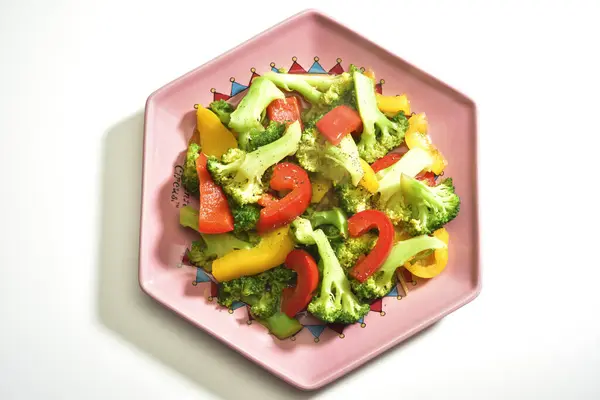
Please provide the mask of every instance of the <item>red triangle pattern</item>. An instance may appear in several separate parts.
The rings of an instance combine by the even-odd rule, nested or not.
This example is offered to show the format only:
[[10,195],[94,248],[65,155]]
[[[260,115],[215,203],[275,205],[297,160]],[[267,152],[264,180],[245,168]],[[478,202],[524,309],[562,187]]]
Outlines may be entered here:
[[340,62],[338,62],[327,72],[330,74],[342,74],[344,71],[343,67],[341,66]]
[[382,85],[381,83],[377,83],[375,86],[375,90],[377,93],[382,94]]
[[231,97],[230,95],[222,94],[224,93],[214,92],[213,95],[213,101],[225,100],[229,100]]
[[252,72],[252,75],[249,81],[248,86],[250,86],[252,82],[255,78],[261,76],[255,72]]
[[297,61],[293,61],[293,63],[288,72],[290,74],[299,74],[306,73],[306,71]]
[[376,312],[382,312],[382,298],[380,298],[376,300],[370,305],[370,310]]
[[218,295],[218,287],[216,283],[212,281],[210,283],[211,287],[209,288],[211,289],[210,296],[216,298]]

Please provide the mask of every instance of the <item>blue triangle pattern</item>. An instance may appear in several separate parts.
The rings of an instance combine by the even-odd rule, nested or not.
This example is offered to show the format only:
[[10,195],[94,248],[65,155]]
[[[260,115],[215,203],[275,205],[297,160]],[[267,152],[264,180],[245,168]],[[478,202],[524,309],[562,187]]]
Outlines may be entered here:
[[364,323],[364,317],[361,317],[357,322],[360,324]]
[[397,286],[393,286],[395,287],[385,296],[390,297],[397,297],[399,295]]
[[209,282],[211,281],[209,277],[201,268],[197,268],[196,277],[196,282],[200,283],[203,282]]
[[234,81],[233,83],[232,81],[231,91],[231,95],[232,97],[246,89],[247,89],[247,86],[240,84]]
[[246,304],[242,302],[236,301],[237,302],[233,302],[231,308],[233,310],[235,310],[241,307],[244,307]]
[[271,67],[271,71],[278,73],[279,73],[279,72],[278,68],[274,67]]
[[315,338],[319,338],[319,337],[325,329],[326,327],[326,325],[306,325],[306,327],[311,333]]
[[308,71],[310,73],[327,73],[319,63],[318,61],[315,61],[312,65]]

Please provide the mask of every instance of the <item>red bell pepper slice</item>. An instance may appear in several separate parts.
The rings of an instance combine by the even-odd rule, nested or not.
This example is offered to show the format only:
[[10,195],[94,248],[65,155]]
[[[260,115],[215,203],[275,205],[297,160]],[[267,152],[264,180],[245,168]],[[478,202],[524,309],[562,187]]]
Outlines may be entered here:
[[[372,164],[371,163],[371,167],[375,173],[389,167],[394,164],[401,159],[404,155],[404,153],[389,153]],[[423,181],[430,186],[435,186],[436,182],[436,175],[432,172],[423,172],[418,174],[415,179]]]
[[271,102],[267,108],[267,115],[270,120],[283,123],[290,123],[299,120],[302,126],[301,115],[301,106],[297,96],[290,96],[283,99],[277,99]]
[[345,105],[341,105],[336,107],[323,116],[316,124],[318,130],[328,141],[334,145],[338,145],[344,136],[362,128],[362,121],[358,112]]
[[387,215],[380,211],[376,210],[366,210],[353,215],[348,221],[348,226],[350,237],[357,237],[375,228],[379,231],[376,245],[367,256],[359,260],[350,272],[351,276],[360,282],[366,281],[372,274],[376,272],[385,261],[389,255],[393,245],[395,234],[393,224]]
[[308,208],[312,195],[312,186],[310,182],[309,177],[305,170],[295,164],[286,162],[275,165],[270,182],[270,187],[277,191],[292,190],[286,196],[281,199],[271,198],[262,203],[267,205],[261,210],[259,220],[257,224],[257,229],[259,233],[274,229],[285,225],[289,223],[304,212]]
[[371,164],[371,167],[375,173],[376,173],[384,169],[389,167],[394,164],[402,158],[404,154],[396,153],[388,153],[388,154]]
[[200,201],[198,231],[202,233],[211,234],[215,234],[229,232],[234,229],[234,221],[225,195],[220,187],[214,183],[207,169],[207,158],[202,152],[196,161],[196,168],[200,182],[199,187],[200,197]]
[[311,300],[313,292],[316,290],[319,282],[319,272],[316,263],[309,253],[304,250],[299,249],[295,249],[288,254],[285,261],[285,267],[294,270],[297,274],[297,282],[295,288],[285,288],[282,292],[282,298],[281,309],[288,317],[292,318],[306,307]]

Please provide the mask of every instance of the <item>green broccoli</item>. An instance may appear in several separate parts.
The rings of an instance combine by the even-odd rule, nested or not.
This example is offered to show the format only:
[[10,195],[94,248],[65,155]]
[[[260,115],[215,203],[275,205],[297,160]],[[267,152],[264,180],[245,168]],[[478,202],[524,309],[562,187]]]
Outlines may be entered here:
[[432,164],[431,156],[424,150],[417,148],[413,148],[403,155],[401,159],[389,167],[377,172],[376,176],[379,182],[378,192],[380,193],[379,202],[383,209],[392,196],[398,193],[400,189],[400,179],[402,174],[414,177],[423,170]]
[[181,180],[184,187],[190,194],[195,197],[199,197],[199,178],[197,172],[196,165],[196,161],[200,154],[201,150],[200,146],[196,143],[191,142],[188,147],[184,164],[182,177]]
[[347,278],[344,270],[341,266],[332,247],[325,234],[321,229],[313,230],[310,221],[302,218],[296,218],[292,223],[292,231],[296,240],[300,243],[305,245],[316,244],[321,259],[320,264],[322,280],[316,294],[308,305],[308,311],[317,318],[330,323],[342,323],[349,324],[357,321],[369,312],[369,305],[360,303],[351,290],[350,282]]
[[256,205],[252,204],[248,204],[240,205],[230,199],[229,204],[230,208],[234,221],[234,232],[237,233],[250,231],[256,228],[257,223],[260,215],[260,208]]
[[391,150],[397,147],[403,142],[408,123],[404,115],[400,116],[401,113],[396,116],[394,120],[389,119],[378,109],[375,93],[373,89],[374,83],[370,77],[364,75],[359,72],[353,74],[356,93],[358,110],[363,122],[363,130],[358,147],[359,153],[362,158],[369,163],[371,163],[382,157]]
[[339,201],[341,208],[349,214],[353,214],[372,208],[372,194],[362,186],[354,186],[347,182],[336,185],[335,184],[334,191]]
[[[188,258],[192,264],[205,270],[210,273],[212,266],[212,262],[217,259],[234,250],[251,248],[255,245],[249,242],[241,240],[232,234],[228,233],[218,234],[204,234],[200,233],[201,239],[193,242],[191,248],[187,253]],[[199,211],[190,206],[185,206],[180,209],[180,223],[181,225],[198,231],[198,225]]]
[[230,116],[229,127],[240,134],[254,129],[263,132],[264,128],[261,123],[267,107],[273,100],[286,98],[284,93],[276,87],[274,83],[263,77],[258,77],[253,80],[247,93],[240,102],[236,109]]
[[424,235],[397,242],[392,249],[391,253],[381,267],[363,283],[356,280],[352,279],[352,289],[357,296],[362,301],[370,301],[384,296],[389,293],[397,282],[397,278],[395,272],[397,268],[405,264],[410,258],[423,251],[430,249],[439,249],[447,246],[444,242],[434,237]]
[[270,121],[269,125],[265,129],[261,130],[254,128],[248,131],[239,134],[238,139],[239,148],[246,151],[251,152],[263,146],[273,142],[282,137],[285,131],[286,125],[275,121]]
[[231,307],[233,302],[240,301],[247,303],[251,306],[251,312],[258,318],[268,318],[280,310],[281,295],[284,288],[294,283],[295,276],[295,272],[289,269],[280,266],[253,276],[244,276],[233,280],[220,283],[218,293],[218,303],[226,307]]
[[308,171],[313,172],[318,172],[328,179],[337,182],[344,180],[349,176],[351,181],[354,186],[358,185],[364,174],[357,148],[355,142],[349,135],[345,136],[337,146],[333,145],[321,135],[318,132],[316,128],[308,128],[303,131],[296,157],[301,166]]
[[403,174],[401,178],[401,193],[395,196],[389,201],[387,206],[388,214],[394,222],[401,221],[402,227],[413,236],[429,234],[442,227],[456,217],[460,208],[460,198],[455,192],[452,178],[443,179],[438,185],[431,187],[418,180]]
[[[335,239],[345,239],[349,236],[348,229],[348,224],[347,217],[341,209],[337,207],[333,207],[331,210],[316,211],[311,214],[309,219],[313,228],[322,227],[327,236],[330,240]],[[325,228],[332,227],[329,233]]]
[[367,233],[355,238],[349,238],[338,245],[335,249],[336,255],[341,265],[344,269],[348,269],[354,266],[358,260],[359,257],[364,254],[368,254],[373,248],[377,242],[378,237],[375,233],[367,232]]
[[254,151],[249,153],[239,149],[230,149],[222,156],[220,161],[214,157],[208,157],[207,168],[214,181],[238,204],[256,203],[265,190],[262,178],[266,170],[286,157],[296,153],[301,135],[300,123],[296,121],[288,126],[286,132],[280,139],[261,147]]
[[209,108],[212,112],[218,116],[221,121],[223,125],[228,126],[229,124],[231,115],[235,108],[230,104],[224,100],[220,100],[211,102]]
[[309,102],[314,105],[326,105],[335,103],[340,101],[340,99],[347,95],[347,92],[352,91],[352,75],[346,72],[339,75],[317,74],[297,74],[277,73],[270,71],[262,76],[271,81],[280,88],[287,91],[297,91]]

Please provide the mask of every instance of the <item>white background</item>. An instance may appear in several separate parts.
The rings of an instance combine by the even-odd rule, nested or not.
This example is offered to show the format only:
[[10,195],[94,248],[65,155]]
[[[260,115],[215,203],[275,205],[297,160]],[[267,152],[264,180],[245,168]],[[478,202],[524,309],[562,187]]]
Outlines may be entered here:
[[[397,1],[391,2],[325,1],[254,1],[244,5],[226,1],[12,1],[0,0],[0,399],[121,399],[278,398],[527,399],[600,398],[600,226],[597,178],[600,162],[600,60],[600,6],[598,1]],[[419,336],[394,349],[322,391],[304,394],[281,382],[142,295],[136,281],[143,106],[146,98],[155,89],[285,18],[318,2],[321,9],[472,97],[479,106],[481,231],[484,285],[480,297]]]

